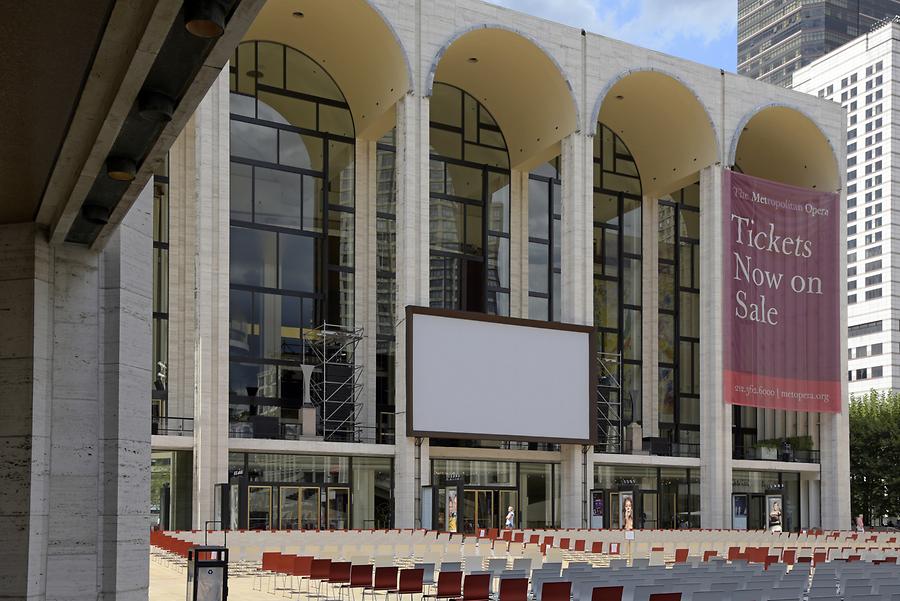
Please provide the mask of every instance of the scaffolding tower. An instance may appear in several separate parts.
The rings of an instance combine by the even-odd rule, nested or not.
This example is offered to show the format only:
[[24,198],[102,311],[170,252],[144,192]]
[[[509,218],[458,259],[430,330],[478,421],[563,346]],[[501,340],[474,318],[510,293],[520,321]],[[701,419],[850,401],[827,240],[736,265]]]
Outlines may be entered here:
[[603,453],[623,453],[622,392],[622,368],[621,355],[617,353],[607,353],[599,352],[597,356],[597,382],[596,386],[597,398],[598,442],[596,446],[597,451]]
[[352,328],[325,323],[322,326],[305,331],[304,339],[316,360],[316,366],[310,381],[310,399],[317,411],[316,434],[327,441],[357,442],[361,440],[363,428],[362,419],[363,407],[360,401],[363,387],[363,365],[355,363],[356,349],[365,336],[362,328]]

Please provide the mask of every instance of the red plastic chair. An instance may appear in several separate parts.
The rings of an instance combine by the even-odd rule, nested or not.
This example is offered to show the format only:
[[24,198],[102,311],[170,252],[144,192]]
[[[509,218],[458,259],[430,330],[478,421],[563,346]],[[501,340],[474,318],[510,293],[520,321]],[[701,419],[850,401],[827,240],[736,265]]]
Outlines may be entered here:
[[499,596],[498,601],[527,601],[528,586],[529,582],[528,578],[506,578],[500,580]]
[[789,549],[784,551],[783,550],[782,559],[783,563],[788,565],[792,565],[795,563],[796,553],[796,549]]
[[361,589],[364,595],[365,589],[373,587],[373,567],[369,564],[363,564],[361,565],[355,565],[351,566],[350,577],[350,581],[346,588],[348,589],[351,600],[353,597],[353,589]]
[[321,594],[322,584],[328,581],[331,571],[331,559],[312,559],[310,567],[309,581],[310,586],[314,580],[317,586],[317,596],[322,596]]
[[537,534],[531,534],[529,538],[528,544],[539,544],[540,540],[540,536]]
[[687,561],[689,553],[689,549],[683,548],[676,548],[675,553],[675,557],[674,562],[677,564],[685,563]]
[[654,593],[649,596],[649,601],[681,601],[682,593],[678,592],[672,593]]
[[299,594],[302,582],[306,580],[309,585],[309,578],[311,571],[311,565],[314,558],[311,556],[294,556],[290,571],[291,580],[296,580],[298,594]]
[[456,571],[443,571],[438,574],[437,587],[436,593],[427,595],[424,597],[432,597],[436,599],[454,599],[462,596],[462,572]]
[[570,545],[570,538],[561,538],[559,542],[559,548],[564,550],[568,550]]
[[575,541],[574,551],[579,552],[585,552],[586,542],[585,540],[580,540],[580,539]]
[[601,541],[597,541],[592,543],[591,549],[591,553],[596,554],[601,554],[603,551],[603,542]]
[[569,601],[571,594],[571,582],[546,582],[542,585],[540,597],[541,601]]
[[396,591],[399,600],[404,594],[408,594],[412,600],[414,595],[421,595],[423,591],[424,568],[413,568],[411,569],[404,569],[399,572],[399,584]]
[[488,574],[470,574],[465,577],[463,585],[463,601],[490,601],[490,587],[492,575]]
[[703,556],[703,561],[706,562],[710,561],[711,557],[715,557],[718,555],[717,551],[713,550],[705,550]]
[[374,599],[378,591],[383,592],[388,596],[392,592],[396,592],[397,588],[398,572],[398,568],[393,566],[375,567],[373,586],[365,590],[371,592]]
[[591,601],[622,601],[624,586],[605,586],[603,587],[595,587],[592,592],[592,597]]

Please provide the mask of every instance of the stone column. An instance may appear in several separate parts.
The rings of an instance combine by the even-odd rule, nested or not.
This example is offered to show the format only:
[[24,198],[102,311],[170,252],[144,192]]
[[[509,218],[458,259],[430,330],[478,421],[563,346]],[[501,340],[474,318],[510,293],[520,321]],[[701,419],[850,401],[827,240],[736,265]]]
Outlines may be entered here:
[[195,331],[194,367],[195,373],[194,404],[195,427],[194,438],[194,528],[203,528],[208,520],[217,520],[214,510],[215,484],[227,482],[228,451],[229,279],[230,163],[229,84],[227,68],[221,73],[201,103],[196,114],[196,191],[195,302],[193,308]]
[[[562,194],[561,203],[562,216],[561,231],[561,321],[593,326],[593,210],[591,176],[593,165],[593,138],[576,131],[562,140],[561,147]],[[564,445],[560,447],[562,460],[560,467],[561,502],[560,515],[561,527],[582,527],[586,501],[583,459],[593,466],[593,457],[583,457],[581,445]]]
[[701,528],[730,528],[732,479],[731,468],[732,442],[732,406],[724,403],[723,392],[722,328],[724,305],[721,301],[723,258],[722,204],[722,169],[718,166],[710,166],[700,171],[700,227],[701,245],[700,270],[701,274],[700,301],[702,319],[700,326],[700,369],[701,389],[700,422],[701,484]]
[[659,437],[659,339],[658,335],[659,309],[658,261],[659,257],[658,244],[659,233],[658,228],[659,203],[655,197],[644,196],[642,202],[642,323],[641,346],[643,392],[642,397],[642,436]]
[[[151,314],[152,310],[152,246],[152,181],[146,187],[104,249],[100,266],[101,281],[100,314],[101,343],[100,364],[101,385],[100,396],[100,499],[99,510],[101,565],[100,597],[110,599],[140,599],[146,597],[149,575],[149,531],[150,453],[150,406],[147,399],[148,382],[152,380]],[[63,580],[61,598],[70,598],[68,584]]]
[[31,224],[0,226],[0,282],[0,378],[7,393],[0,418],[0,479],[0,579],[3,597],[30,599],[49,599],[146,598],[149,566],[149,512],[150,414],[149,391],[151,380],[151,189],[148,185],[103,252],[69,244],[49,247],[44,233]]
[[529,175],[527,171],[511,170],[510,187],[510,317],[529,318],[529,303],[528,299],[529,283],[528,244],[528,230]]
[[51,432],[50,413],[52,324],[52,251],[34,224],[0,225],[0,379],[5,399],[0,405],[0,479],[4,483],[0,489],[0,580],[3,584],[3,595],[21,599],[43,599],[46,585],[46,559],[48,540]]
[[376,158],[377,152],[376,141],[356,139],[355,170],[356,185],[355,212],[355,292],[354,296],[355,310],[355,326],[363,328],[365,337],[357,349],[356,362],[364,368],[362,393],[359,400],[362,406],[361,419],[363,442],[375,442],[376,432],[376,353],[377,323],[377,212],[376,197],[377,177]]
[[414,438],[407,437],[405,311],[407,305],[429,305],[429,299],[429,109],[429,99],[410,93],[397,103],[397,141],[396,274],[397,296],[396,360],[395,365],[396,382],[395,403],[396,407],[395,482],[395,527],[414,527],[418,517],[416,511],[420,493],[416,488],[416,447]]

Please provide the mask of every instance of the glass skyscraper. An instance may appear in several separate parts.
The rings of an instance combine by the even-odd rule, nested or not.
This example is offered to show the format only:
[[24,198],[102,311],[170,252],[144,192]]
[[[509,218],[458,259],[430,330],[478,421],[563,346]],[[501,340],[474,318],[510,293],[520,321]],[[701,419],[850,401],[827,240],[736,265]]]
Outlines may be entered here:
[[762,81],[790,88],[793,72],[871,29],[880,20],[900,14],[900,0],[738,0],[738,73]]

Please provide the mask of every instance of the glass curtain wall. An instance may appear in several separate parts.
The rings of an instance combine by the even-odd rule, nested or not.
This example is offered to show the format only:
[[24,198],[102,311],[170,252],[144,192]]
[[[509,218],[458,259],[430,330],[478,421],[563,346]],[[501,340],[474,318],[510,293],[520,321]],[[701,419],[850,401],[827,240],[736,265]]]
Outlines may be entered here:
[[594,488],[603,490],[605,518],[604,523],[610,528],[621,528],[619,521],[619,491],[639,493],[639,505],[635,527],[650,529],[660,528],[667,529],[700,528],[700,488],[699,469],[641,467],[637,466],[615,466],[594,464]]
[[230,67],[231,81],[230,387],[230,435],[236,437],[297,439],[301,433],[301,409],[304,386],[300,364],[315,362],[304,340],[305,332],[324,323],[353,326],[354,242],[354,126],[350,110],[339,88],[322,67],[297,50],[269,42],[246,42],[238,46]]
[[659,261],[658,265],[659,309],[659,420],[660,434],[671,442],[674,455],[699,457],[699,395],[700,391],[699,370],[699,285],[700,228],[699,223],[699,182],[659,199],[658,234]]
[[430,104],[430,140],[431,150],[430,173],[430,303],[432,307],[509,315],[510,237],[509,185],[510,181],[509,161],[505,140],[496,122],[482,105],[469,94],[451,85],[435,82]]
[[560,159],[557,157],[551,161],[540,166],[529,174],[529,193],[528,200],[529,222],[528,230],[529,300],[528,315],[530,319],[559,321],[561,313],[561,296],[560,292],[561,270],[561,184],[559,168]]
[[[435,523],[436,529],[448,529],[448,516],[454,513],[452,507],[448,510],[448,497],[452,499],[456,490],[456,482],[461,481],[464,489],[464,500],[459,505],[459,532],[466,532],[466,525],[474,521],[479,525],[496,524],[490,527],[500,527],[508,506],[514,507],[516,523],[518,528],[548,528],[559,527],[559,503],[560,493],[559,470],[558,464],[522,462],[434,459],[432,463],[432,483],[434,487]],[[484,501],[488,498],[494,500],[487,512],[484,508]],[[466,497],[471,497],[471,503],[466,504]]]
[[594,139],[593,183],[594,209],[594,321],[598,334],[598,351],[620,355],[622,365],[622,423],[626,425],[634,421],[641,422],[641,273],[642,251],[642,190],[637,166],[633,157],[621,139],[610,128],[598,123],[598,132]]
[[393,524],[393,466],[391,457],[322,456],[266,453],[229,453],[229,471],[233,488],[232,514],[237,502],[237,513],[249,528],[269,529],[366,528],[390,528]]
[[376,442],[390,444],[394,442],[395,339],[396,309],[396,196],[397,192],[396,169],[396,130],[394,129],[379,140],[376,149],[376,338],[376,407],[377,421]]
[[159,171],[153,176],[153,240],[152,337],[152,434],[167,434],[168,399],[167,386],[168,351],[169,285],[169,193],[168,154]]

